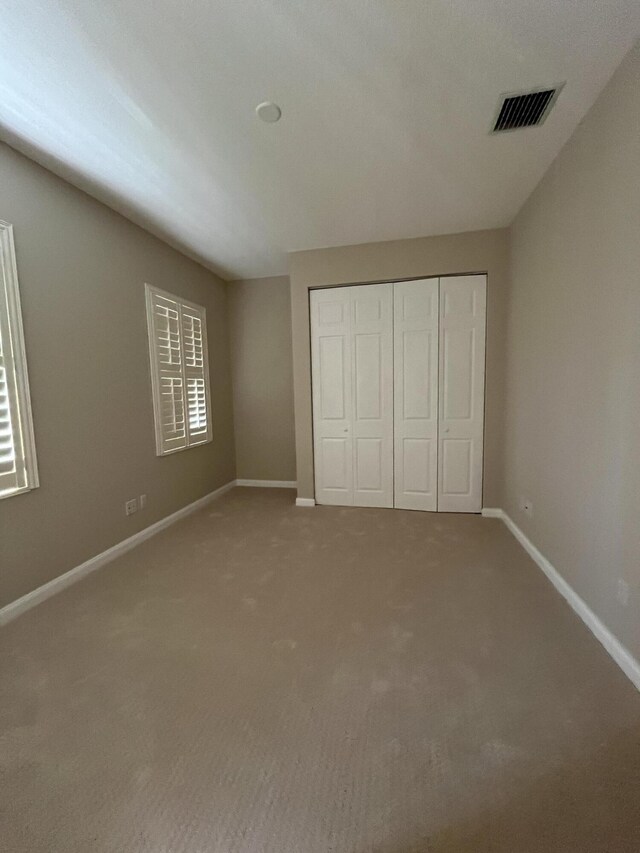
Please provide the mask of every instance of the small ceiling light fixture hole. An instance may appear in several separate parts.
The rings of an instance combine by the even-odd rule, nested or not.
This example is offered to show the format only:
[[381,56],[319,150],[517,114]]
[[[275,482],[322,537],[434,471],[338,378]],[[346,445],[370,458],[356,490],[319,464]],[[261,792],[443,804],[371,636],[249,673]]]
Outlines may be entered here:
[[269,123],[276,123],[281,117],[282,112],[279,106],[272,102],[266,101],[258,105],[255,110],[258,117],[263,121]]

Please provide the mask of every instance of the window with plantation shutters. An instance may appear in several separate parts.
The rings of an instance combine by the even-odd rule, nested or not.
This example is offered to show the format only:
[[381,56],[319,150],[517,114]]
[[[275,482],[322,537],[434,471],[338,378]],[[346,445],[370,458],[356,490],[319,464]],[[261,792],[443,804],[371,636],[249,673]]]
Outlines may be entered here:
[[212,435],[208,363],[206,333],[206,313],[203,307],[183,300],[176,296],[146,284],[147,312],[157,455],[164,455],[211,441]]
[[0,221],[0,499],[37,487],[38,480],[28,380],[12,225]]

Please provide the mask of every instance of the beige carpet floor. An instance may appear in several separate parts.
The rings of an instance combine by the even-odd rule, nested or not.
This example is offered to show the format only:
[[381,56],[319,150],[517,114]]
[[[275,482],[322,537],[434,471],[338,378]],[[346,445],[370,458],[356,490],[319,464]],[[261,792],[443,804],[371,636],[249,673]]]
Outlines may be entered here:
[[13,622],[1,631],[1,850],[16,853],[440,853],[638,853],[640,849],[640,696],[499,521],[472,516],[341,508],[295,509],[292,491],[237,489]]

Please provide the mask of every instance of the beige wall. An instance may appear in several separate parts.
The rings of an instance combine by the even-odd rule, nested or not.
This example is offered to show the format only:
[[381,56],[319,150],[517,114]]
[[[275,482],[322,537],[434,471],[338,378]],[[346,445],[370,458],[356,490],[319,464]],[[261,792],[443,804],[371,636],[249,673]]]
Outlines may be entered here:
[[[0,148],[0,217],[14,225],[41,488],[0,501],[0,607],[234,478],[233,426],[224,283],[212,274],[57,177],[2,144]],[[207,307],[213,412],[214,443],[161,458],[155,456],[144,297],[145,281],[203,304]],[[147,493],[148,508],[128,518],[124,515],[124,500]]]
[[309,289],[320,286],[341,285],[374,281],[385,281],[461,273],[488,272],[484,496],[484,505],[495,505],[500,493],[502,446],[502,423],[504,384],[504,354],[507,286],[508,234],[507,230],[492,230],[300,252],[290,255],[290,262],[298,489],[299,497],[314,497],[313,472],[311,383],[310,376]]
[[[512,233],[512,293],[510,303],[507,360],[508,368],[504,508],[602,620],[634,654],[640,659],[640,48],[636,48],[625,61],[514,222]],[[626,608],[616,598],[619,578],[630,584],[630,599]],[[523,496],[533,500],[534,516],[530,519],[518,507]]]
[[229,314],[234,402],[237,478],[294,481],[296,477],[294,429],[291,336],[291,316],[288,277],[277,277],[233,282],[229,285]]

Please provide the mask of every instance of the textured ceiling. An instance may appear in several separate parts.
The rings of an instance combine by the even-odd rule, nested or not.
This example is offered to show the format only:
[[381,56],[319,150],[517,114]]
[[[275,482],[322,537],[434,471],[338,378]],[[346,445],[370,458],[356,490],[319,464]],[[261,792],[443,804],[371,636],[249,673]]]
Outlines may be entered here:
[[[640,4],[633,0],[393,0],[10,0],[3,0],[0,64],[0,124],[6,140],[228,278],[272,275],[287,272],[286,251],[503,226],[508,225],[640,32]],[[501,92],[568,81],[544,126],[498,137],[487,134]],[[253,107],[267,98],[281,105],[284,118],[273,126],[257,121]]]

